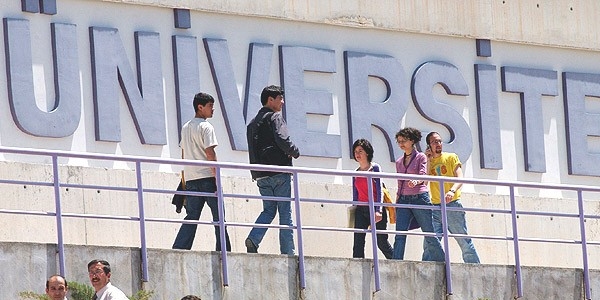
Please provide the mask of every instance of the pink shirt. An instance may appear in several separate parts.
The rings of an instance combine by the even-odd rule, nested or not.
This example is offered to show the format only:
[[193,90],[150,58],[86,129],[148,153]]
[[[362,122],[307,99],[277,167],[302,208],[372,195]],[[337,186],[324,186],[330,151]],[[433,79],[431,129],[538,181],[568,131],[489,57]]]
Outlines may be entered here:
[[[425,154],[414,149],[410,155],[410,159],[405,166],[404,159],[404,155],[396,160],[396,169],[397,173],[427,175],[427,158]],[[408,180],[398,180],[398,195],[415,195],[423,193],[428,191],[427,185],[424,183],[419,184],[412,188],[408,186]]]

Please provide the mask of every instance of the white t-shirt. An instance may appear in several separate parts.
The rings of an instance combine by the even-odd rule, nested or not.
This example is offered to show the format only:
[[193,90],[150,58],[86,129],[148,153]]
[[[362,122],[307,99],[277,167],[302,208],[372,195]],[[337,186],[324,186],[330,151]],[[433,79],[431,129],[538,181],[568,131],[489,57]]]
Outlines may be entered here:
[[[184,159],[195,160],[207,160],[206,151],[204,149],[218,145],[216,134],[213,126],[206,119],[200,118],[194,118],[183,125],[181,133],[181,139],[180,146],[183,150],[184,155]],[[211,167],[188,166],[184,166],[184,175],[186,181],[203,178],[214,177],[214,175]]]

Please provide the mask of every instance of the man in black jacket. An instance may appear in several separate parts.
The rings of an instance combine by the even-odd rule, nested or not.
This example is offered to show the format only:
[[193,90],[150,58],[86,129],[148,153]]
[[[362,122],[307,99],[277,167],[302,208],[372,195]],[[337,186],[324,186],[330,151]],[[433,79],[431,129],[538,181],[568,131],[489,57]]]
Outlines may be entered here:
[[[290,139],[285,121],[282,114],[284,90],[280,87],[272,85],[264,88],[261,94],[261,102],[263,106],[252,121],[247,125],[247,136],[249,152],[249,160],[251,164],[258,164],[288,166],[292,166],[292,158],[299,158],[299,150]],[[262,196],[282,197],[291,198],[291,174],[286,172],[251,171],[253,180],[256,180],[259,191]],[[279,201],[269,200],[263,200],[263,210],[254,223],[259,224],[270,224],[278,211],[279,215],[279,225],[292,226],[291,209],[291,202],[286,200]],[[257,253],[257,249],[268,228],[252,228],[245,242],[248,253]],[[293,233],[291,229],[279,229],[280,253],[294,255],[294,248]]]

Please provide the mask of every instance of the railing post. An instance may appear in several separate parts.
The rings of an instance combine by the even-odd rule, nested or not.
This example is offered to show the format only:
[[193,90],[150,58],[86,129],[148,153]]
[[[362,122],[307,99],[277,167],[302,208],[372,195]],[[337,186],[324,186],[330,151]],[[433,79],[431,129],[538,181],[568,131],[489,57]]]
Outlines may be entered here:
[[298,246],[299,268],[299,275],[300,285],[301,289],[306,289],[305,268],[303,240],[302,227],[300,207],[299,194],[299,189],[298,172],[294,172],[293,175],[294,196],[295,210],[296,224],[296,228],[298,240]]
[[53,177],[53,183],[55,198],[56,217],[57,233],[57,241],[59,261],[59,271],[62,276],[66,278],[66,271],[64,249],[63,231],[62,220],[61,198],[60,193],[60,186],[58,164],[58,158],[56,154],[52,155]]
[[515,258],[515,271],[516,275],[517,295],[516,299],[523,297],[522,285],[521,268],[519,248],[519,242],[517,224],[516,204],[514,192],[514,186],[511,185],[509,188],[510,192],[511,215],[512,219],[512,223],[513,243]]
[[452,295],[453,293],[452,283],[451,268],[450,256],[448,231],[447,216],[445,197],[444,180],[439,180],[440,194],[440,211],[442,226],[442,238],[444,246],[445,262],[446,279],[446,283],[447,295]]
[[583,271],[585,294],[586,299],[591,299],[591,294],[589,276],[588,256],[587,251],[587,242],[585,226],[584,204],[583,199],[582,192],[583,191],[579,190],[577,191],[578,199],[579,218],[581,237],[582,252],[583,262]]
[[143,188],[141,170],[141,162],[137,159],[135,163],[136,169],[137,190],[138,204],[139,213],[140,231],[141,249],[142,271],[142,282],[149,282],[148,264],[147,247],[146,237],[145,222],[145,212],[143,196]]
[[217,200],[219,220],[220,236],[219,236],[221,247],[222,274],[223,280],[223,286],[228,286],[227,257],[227,253],[226,234],[225,219],[224,202],[222,186],[221,175],[221,167],[215,167]]
[[367,183],[369,199],[368,206],[369,204],[369,209],[371,232],[372,245],[373,257],[373,262],[375,285],[375,292],[381,291],[380,283],[380,279],[378,259],[378,252],[376,227],[375,216],[374,200],[373,193],[373,178],[370,174],[367,177]]

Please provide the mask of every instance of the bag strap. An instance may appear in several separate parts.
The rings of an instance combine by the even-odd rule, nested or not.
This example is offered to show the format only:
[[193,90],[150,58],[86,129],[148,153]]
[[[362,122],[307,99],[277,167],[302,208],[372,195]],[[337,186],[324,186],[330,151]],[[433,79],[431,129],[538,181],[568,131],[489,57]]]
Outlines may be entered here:
[[[186,186],[184,174],[184,170],[182,168],[181,173],[181,179],[182,187],[185,191]],[[182,147],[181,154],[181,158],[184,159],[184,151]]]

